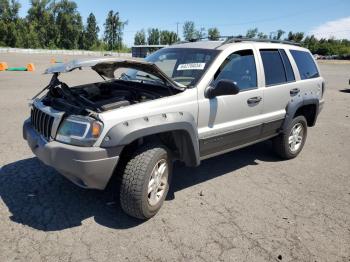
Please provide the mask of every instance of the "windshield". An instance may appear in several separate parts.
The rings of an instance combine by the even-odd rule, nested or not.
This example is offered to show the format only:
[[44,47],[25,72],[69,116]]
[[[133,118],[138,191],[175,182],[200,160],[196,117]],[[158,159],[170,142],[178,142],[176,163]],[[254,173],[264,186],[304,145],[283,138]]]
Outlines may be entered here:
[[[165,48],[156,52],[149,56],[145,60],[149,62],[156,64],[158,68],[166,74],[166,75],[179,84],[187,87],[196,85],[204,73],[215,58],[219,52],[218,50],[206,49],[177,48]],[[139,79],[140,77],[145,78],[141,72],[136,70],[128,70],[127,75],[133,78]]]
[[143,83],[145,82],[151,84],[162,85],[166,86],[166,83],[161,79],[157,76],[151,73],[145,71],[133,69],[131,68],[118,68],[114,73],[115,78],[128,81],[135,81]]

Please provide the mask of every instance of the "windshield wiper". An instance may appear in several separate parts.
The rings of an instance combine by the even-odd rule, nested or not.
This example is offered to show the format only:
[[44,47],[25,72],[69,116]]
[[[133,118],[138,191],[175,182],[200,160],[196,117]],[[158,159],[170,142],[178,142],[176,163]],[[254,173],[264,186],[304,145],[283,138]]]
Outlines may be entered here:
[[132,80],[132,77],[129,75],[125,73],[122,73],[120,77],[119,78],[119,79],[124,80]]
[[[146,75],[137,74],[136,76],[135,74],[135,77],[146,78],[147,80],[151,80],[159,82],[163,84],[164,84],[163,81],[157,78],[152,77],[149,75],[148,74]],[[129,81],[134,81],[139,80],[137,81],[141,81],[143,80],[134,78],[131,76],[125,73],[122,73],[120,77],[119,78],[119,79]]]
[[158,78],[153,77],[148,74],[145,75],[137,74],[136,77],[140,77],[145,78],[148,80],[150,80],[156,82],[160,84],[168,89],[170,94],[171,94],[172,96],[173,92],[170,86],[165,83],[165,82]]
[[164,84],[164,82],[158,78],[153,77],[148,74],[144,75],[140,74],[136,74],[136,77],[140,77],[145,78],[148,80],[151,80],[159,82],[163,84]]

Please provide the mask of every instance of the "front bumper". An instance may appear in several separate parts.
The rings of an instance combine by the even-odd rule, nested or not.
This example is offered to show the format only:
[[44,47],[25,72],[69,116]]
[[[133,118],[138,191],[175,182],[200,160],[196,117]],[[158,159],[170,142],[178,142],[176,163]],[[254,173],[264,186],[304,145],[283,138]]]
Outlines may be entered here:
[[325,101],[324,100],[323,98],[321,101],[320,99],[318,110],[318,114],[323,110]]
[[56,141],[47,142],[43,137],[32,128],[29,120],[24,122],[23,129],[23,137],[28,143],[33,153],[43,162],[47,165],[52,167],[64,176],[77,185],[84,188],[99,189],[103,190],[106,186],[111,177],[118,162],[122,148],[107,149],[96,147],[81,147],[60,143]]

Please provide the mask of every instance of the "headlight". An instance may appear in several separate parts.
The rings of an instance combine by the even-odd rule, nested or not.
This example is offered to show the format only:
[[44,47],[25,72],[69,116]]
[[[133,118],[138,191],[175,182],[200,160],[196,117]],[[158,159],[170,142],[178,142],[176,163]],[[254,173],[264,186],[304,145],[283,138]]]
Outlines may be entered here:
[[102,123],[94,119],[87,117],[69,116],[61,123],[56,136],[57,141],[69,144],[80,146],[92,146],[96,141],[99,137],[102,131],[103,127]]

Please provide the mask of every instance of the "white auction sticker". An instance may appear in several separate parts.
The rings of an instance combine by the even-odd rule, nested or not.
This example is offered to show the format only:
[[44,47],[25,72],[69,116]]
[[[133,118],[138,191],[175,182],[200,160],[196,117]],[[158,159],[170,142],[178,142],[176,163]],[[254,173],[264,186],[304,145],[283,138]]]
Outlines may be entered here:
[[186,64],[180,64],[177,69],[178,71],[185,70],[203,70],[205,67],[205,63],[190,63]]

